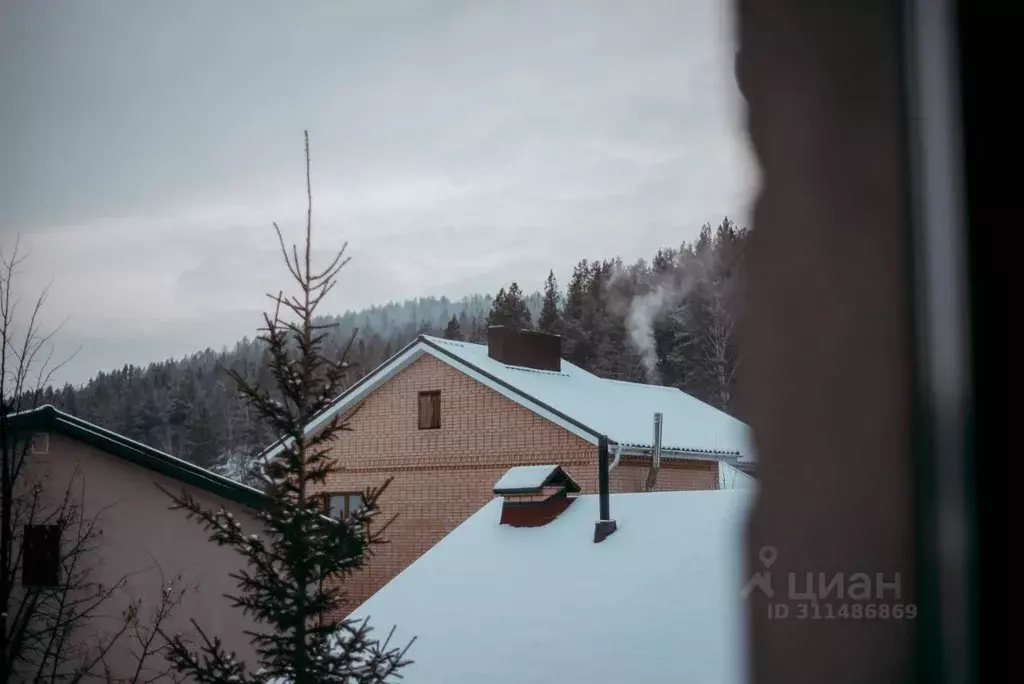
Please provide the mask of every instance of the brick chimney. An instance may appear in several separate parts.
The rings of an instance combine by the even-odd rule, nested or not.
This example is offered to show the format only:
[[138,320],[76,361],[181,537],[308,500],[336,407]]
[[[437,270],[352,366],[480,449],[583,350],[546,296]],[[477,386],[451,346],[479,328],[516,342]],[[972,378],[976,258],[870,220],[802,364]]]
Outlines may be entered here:
[[489,357],[507,365],[518,366],[540,370],[561,371],[561,340],[560,336],[538,331],[522,330],[501,326],[491,326],[488,330],[488,353]]
[[557,517],[575,501],[574,495],[581,491],[580,486],[559,466],[555,465],[515,466],[505,473],[494,486],[493,493],[503,497],[503,502],[500,523],[516,527],[533,527],[546,525]]

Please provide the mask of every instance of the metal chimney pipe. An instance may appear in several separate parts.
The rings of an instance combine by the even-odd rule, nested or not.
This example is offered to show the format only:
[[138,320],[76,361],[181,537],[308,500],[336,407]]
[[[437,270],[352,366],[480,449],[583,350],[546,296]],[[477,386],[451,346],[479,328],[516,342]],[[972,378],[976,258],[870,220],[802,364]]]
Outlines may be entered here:
[[662,439],[663,414],[659,413],[654,413],[654,431],[652,455],[652,463],[648,475],[646,483],[646,490],[650,492],[654,488],[660,467]]
[[608,440],[606,436],[600,436],[598,447],[599,452],[598,456],[599,502],[600,513],[598,518],[602,521],[610,520],[609,473],[609,451]]
[[660,464],[662,444],[663,422],[663,413],[654,413],[654,447],[653,462],[656,469],[660,468]]
[[598,441],[598,475],[599,497],[599,520],[595,523],[594,542],[599,543],[617,530],[617,524],[610,517],[609,472],[609,449],[607,436],[601,435]]

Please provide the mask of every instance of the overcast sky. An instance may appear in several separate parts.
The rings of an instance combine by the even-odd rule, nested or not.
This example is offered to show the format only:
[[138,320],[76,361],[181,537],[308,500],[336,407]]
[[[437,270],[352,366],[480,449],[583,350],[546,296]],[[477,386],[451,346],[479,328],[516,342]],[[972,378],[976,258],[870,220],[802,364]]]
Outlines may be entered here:
[[270,222],[277,220],[289,238],[300,239],[305,205],[302,130],[308,127],[312,143],[315,241],[326,252],[348,240],[352,263],[343,271],[328,313],[417,296],[492,292],[516,278],[526,290],[537,289],[551,267],[564,284],[575,260],[620,255],[628,261],[693,237],[701,224],[729,215],[745,223],[754,178],[732,71],[733,42],[727,2],[720,0],[528,0],[311,2],[145,1],[39,2],[0,0],[0,243],[8,253],[16,234],[30,251],[17,290],[28,301],[51,279],[46,324],[65,320],[58,353],[81,349],[58,379],[81,383],[97,371],[230,344],[258,328],[267,293],[287,283]]

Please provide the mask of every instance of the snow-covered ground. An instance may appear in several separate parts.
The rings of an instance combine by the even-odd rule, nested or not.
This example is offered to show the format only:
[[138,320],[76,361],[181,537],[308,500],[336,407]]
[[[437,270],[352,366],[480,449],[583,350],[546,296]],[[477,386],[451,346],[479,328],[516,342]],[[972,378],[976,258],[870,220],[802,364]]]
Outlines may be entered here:
[[743,524],[753,491],[745,488],[722,491],[673,492],[612,495],[610,510],[620,529],[600,544],[593,543],[594,522],[598,514],[597,496],[583,496],[545,527],[517,528],[499,525],[501,498],[487,504],[355,611],[355,616],[368,617],[380,636],[396,624],[399,643],[418,637],[409,654],[415,662],[403,671],[406,680],[420,684],[495,684],[560,681],[600,684],[664,683],[737,684],[745,681],[745,608],[740,592],[747,579],[741,559]]

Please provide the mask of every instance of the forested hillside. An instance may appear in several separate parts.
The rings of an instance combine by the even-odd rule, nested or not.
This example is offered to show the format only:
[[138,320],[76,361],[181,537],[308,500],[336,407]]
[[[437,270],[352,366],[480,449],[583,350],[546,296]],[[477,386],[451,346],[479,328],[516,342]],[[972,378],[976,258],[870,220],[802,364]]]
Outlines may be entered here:
[[[705,225],[696,241],[660,250],[651,259],[625,265],[619,258],[578,262],[564,290],[550,273],[543,292],[525,295],[514,282],[493,295],[476,295],[456,301],[432,297],[378,306],[334,318],[330,343],[338,353],[353,339],[348,357],[353,366],[350,382],[357,380],[421,333],[484,342],[488,325],[501,324],[538,328],[563,335],[563,354],[571,362],[604,377],[676,386],[735,415],[740,413],[734,401],[737,361],[733,336],[735,269],[748,231],[725,219],[716,229]],[[188,357],[100,373],[83,387],[46,388],[42,401],[137,440],[202,465],[235,473],[235,465],[273,440],[248,412],[223,369],[233,368],[272,386],[261,343],[244,338],[231,349],[202,351]]]

